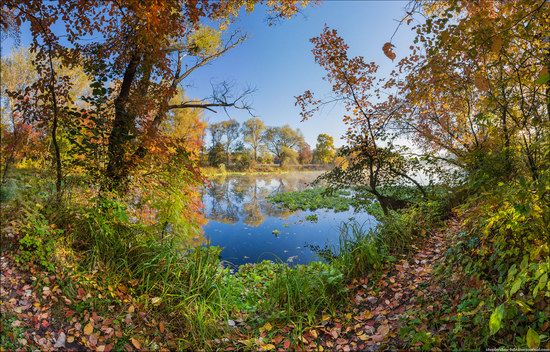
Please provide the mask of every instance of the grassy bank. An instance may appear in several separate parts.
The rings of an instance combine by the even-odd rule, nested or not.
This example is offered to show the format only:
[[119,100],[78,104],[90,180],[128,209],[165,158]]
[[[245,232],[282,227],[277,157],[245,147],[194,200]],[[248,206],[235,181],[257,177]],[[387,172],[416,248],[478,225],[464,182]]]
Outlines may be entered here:
[[312,167],[303,167],[298,165],[294,166],[289,166],[267,165],[269,166],[253,167],[249,169],[242,170],[227,168],[225,166],[215,167],[204,167],[201,169],[204,175],[208,177],[216,176],[233,175],[260,175],[281,174],[285,174],[295,172],[307,172],[318,173],[327,170],[327,167],[321,165]]
[[[246,265],[236,269],[220,260],[220,247],[195,247],[187,243],[181,233],[162,232],[158,225],[135,221],[130,205],[122,199],[77,197],[61,206],[51,207],[51,185],[43,180],[27,176],[14,181],[14,187],[7,192],[2,204],[5,216],[3,220],[3,250],[22,272],[34,273],[37,278],[34,290],[42,290],[55,284],[57,299],[65,303],[65,309],[72,312],[70,336],[84,348],[110,345],[114,349],[139,344],[142,349],[179,348],[212,348],[224,337],[232,337],[232,343],[254,349],[270,347],[272,338],[282,334],[287,337],[279,343],[300,346],[303,334],[321,321],[323,316],[335,314],[346,306],[350,282],[362,276],[375,273],[393,260],[392,255],[403,253],[393,244],[404,235],[415,219],[402,220],[389,233],[382,224],[375,231],[365,231],[357,223],[342,226],[340,247],[332,250],[325,263],[318,262],[290,267],[283,263],[263,262],[256,265]],[[102,320],[93,322],[93,331],[100,330],[103,319],[110,319],[117,334],[112,336],[99,332],[100,342],[83,328],[89,325],[89,316],[100,316]],[[11,348],[23,347],[17,338],[2,333],[2,345]],[[128,314],[133,316],[146,315],[149,322],[155,321],[153,328],[142,321],[124,322]],[[3,324],[12,324],[18,316],[5,312]],[[162,341],[153,337],[168,330],[172,337]],[[60,322],[48,322],[59,329]],[[395,212],[393,219],[404,216]]]

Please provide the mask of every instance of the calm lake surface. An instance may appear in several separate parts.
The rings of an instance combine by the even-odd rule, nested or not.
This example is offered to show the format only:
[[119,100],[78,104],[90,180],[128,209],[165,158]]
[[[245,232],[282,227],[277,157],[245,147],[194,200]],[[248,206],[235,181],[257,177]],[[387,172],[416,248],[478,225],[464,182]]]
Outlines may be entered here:
[[[269,195],[281,192],[304,190],[321,173],[317,172],[296,172],[277,175],[232,176],[214,177],[210,179],[211,184],[203,190],[204,212],[209,221],[204,227],[205,236],[211,245],[223,247],[222,259],[237,265],[259,262],[263,260],[283,261],[291,264],[306,263],[320,259],[310,246],[338,246],[339,227],[342,222],[354,219],[364,224],[365,229],[375,225],[374,217],[366,213],[356,213],[351,209],[345,212],[338,212],[322,209],[315,211],[300,211],[292,212],[266,200]],[[315,222],[306,220],[306,216],[316,214],[319,219]]]

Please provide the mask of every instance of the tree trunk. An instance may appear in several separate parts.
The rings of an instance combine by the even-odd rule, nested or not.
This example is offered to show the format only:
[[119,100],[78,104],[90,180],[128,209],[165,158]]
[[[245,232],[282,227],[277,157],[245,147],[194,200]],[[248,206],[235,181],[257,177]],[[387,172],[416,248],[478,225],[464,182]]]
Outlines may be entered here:
[[55,163],[56,175],[56,200],[59,204],[61,202],[62,194],[62,165],[59,145],[57,140],[58,124],[58,117],[59,111],[57,102],[57,98],[55,88],[55,73],[53,65],[52,56],[52,50],[51,45],[52,44],[48,43],[48,49],[50,72],[50,83],[49,88],[52,101],[53,109],[53,118],[51,134],[54,150]]
[[115,107],[115,117],[112,130],[109,139],[108,153],[109,159],[106,171],[106,183],[104,186],[107,190],[126,191],[129,173],[126,157],[126,144],[131,138],[130,133],[134,125],[135,117],[127,111],[126,106],[129,96],[132,84],[135,78],[140,59],[136,54],[130,60],[126,68],[121,86],[120,92],[114,103]]

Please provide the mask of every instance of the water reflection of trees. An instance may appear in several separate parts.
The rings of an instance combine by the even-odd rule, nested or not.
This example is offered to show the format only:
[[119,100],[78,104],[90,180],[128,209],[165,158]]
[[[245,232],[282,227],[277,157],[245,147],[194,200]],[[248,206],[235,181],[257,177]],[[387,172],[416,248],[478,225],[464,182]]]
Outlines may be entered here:
[[232,224],[241,221],[249,226],[255,227],[261,225],[267,217],[287,218],[293,212],[268,202],[266,198],[273,193],[293,191],[304,189],[316,176],[311,174],[307,174],[300,177],[293,175],[263,176],[231,176],[212,179],[209,186],[203,192],[203,202],[205,206],[205,215],[211,220],[219,222]]

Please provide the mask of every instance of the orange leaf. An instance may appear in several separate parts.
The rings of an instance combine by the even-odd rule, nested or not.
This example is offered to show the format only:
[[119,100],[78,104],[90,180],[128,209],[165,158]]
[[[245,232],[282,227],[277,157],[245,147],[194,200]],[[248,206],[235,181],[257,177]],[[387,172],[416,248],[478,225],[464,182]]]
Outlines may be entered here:
[[141,349],[141,344],[137,339],[133,338],[131,338],[131,342],[134,347],[139,350]]
[[90,322],[85,326],[83,331],[85,335],[91,335],[93,331],[93,329],[94,327],[92,322]]
[[382,48],[385,55],[393,61],[396,57],[396,55],[393,49],[395,46],[389,42],[386,42],[383,46],[383,48]]

